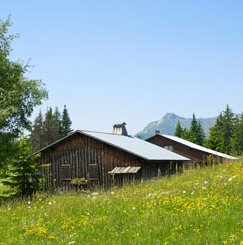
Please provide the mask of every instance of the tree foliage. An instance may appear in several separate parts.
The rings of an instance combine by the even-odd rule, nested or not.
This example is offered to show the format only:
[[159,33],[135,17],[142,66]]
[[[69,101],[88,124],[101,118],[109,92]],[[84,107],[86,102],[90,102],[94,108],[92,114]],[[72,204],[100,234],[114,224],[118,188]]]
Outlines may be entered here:
[[11,159],[8,171],[3,182],[3,184],[7,185],[11,187],[10,192],[12,194],[19,197],[32,197],[35,193],[41,189],[41,185],[40,184],[44,181],[44,177],[42,173],[44,167],[49,166],[46,164],[44,165],[39,163],[36,161],[39,155],[30,155],[30,151],[31,147],[29,139],[24,138],[14,143],[18,145],[18,156]]
[[183,131],[182,127],[181,126],[180,121],[178,120],[175,131],[175,136],[180,137],[182,137]]
[[35,119],[32,129],[31,135],[31,139],[32,147],[33,151],[36,151],[68,135],[72,130],[71,128],[72,122],[69,116],[68,110],[66,106],[65,104],[63,111],[63,113],[61,114],[58,107],[55,107],[54,113],[52,107],[48,108],[43,118],[42,112],[39,112],[39,113]]
[[65,104],[62,115],[61,128],[62,126],[62,135],[63,137],[68,135],[72,130],[71,127],[72,124],[67,108]]
[[202,145],[203,145],[205,137],[205,134],[200,122],[196,120],[195,114],[193,112],[193,116],[190,127],[189,129],[186,128],[182,129],[179,120],[176,127],[175,136],[179,137],[197,144]]
[[220,114],[216,121],[215,125],[210,129],[210,133],[207,142],[207,146],[212,149],[229,154],[236,152],[239,152],[240,145],[240,141],[237,139],[239,131],[239,121],[237,120],[229,106],[227,105],[225,110],[221,113]]
[[29,66],[10,60],[11,46],[11,42],[16,37],[12,35],[8,35],[8,29],[10,25],[10,21],[8,18],[5,22],[0,20],[0,164],[2,168],[7,161],[8,157],[14,153],[14,141],[26,130],[31,130],[31,123],[29,119],[35,107],[41,104],[41,101],[47,97],[47,92],[44,87],[44,84],[39,80],[34,80],[26,78],[26,73],[28,72]]

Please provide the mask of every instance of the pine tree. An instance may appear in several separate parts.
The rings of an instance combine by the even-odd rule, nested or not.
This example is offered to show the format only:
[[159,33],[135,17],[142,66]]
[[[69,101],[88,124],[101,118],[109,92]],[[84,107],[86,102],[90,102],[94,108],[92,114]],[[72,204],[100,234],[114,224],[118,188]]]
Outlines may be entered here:
[[220,113],[219,117],[218,117],[214,126],[210,128],[209,138],[208,136],[206,147],[207,147],[214,150],[218,151],[223,152],[224,139],[223,138],[223,122],[222,124],[223,118],[222,113]]
[[57,125],[57,123],[54,115],[53,114],[51,106],[47,111],[45,115],[45,119],[43,125],[43,137],[44,145],[46,146],[54,142],[58,139],[60,138],[59,135]]
[[33,151],[39,150],[40,149],[52,143],[65,136],[72,131],[71,129],[71,125],[72,123],[69,117],[69,115],[66,107],[65,105],[63,112],[63,114],[61,114],[57,106],[55,109],[54,114],[52,107],[48,108],[44,118],[44,120],[41,111],[39,114],[36,118],[32,128],[31,136],[31,140]]
[[54,116],[55,120],[54,121],[56,129],[57,127],[58,135],[58,139],[61,138],[62,138],[62,116],[60,112],[58,107],[55,107]]
[[45,167],[48,167],[48,164],[40,164],[37,160],[40,156],[35,154],[31,154],[31,149],[30,140],[27,138],[23,138],[14,143],[17,147],[17,152],[15,157],[11,158],[11,168],[6,172],[5,179],[1,182],[6,185],[12,188],[8,192],[13,195],[19,197],[32,197],[36,192],[41,190],[41,184],[45,178],[42,174]]
[[193,117],[191,123],[190,130],[190,134],[189,141],[190,141],[196,144],[203,145],[204,141],[205,135],[204,131],[200,122],[196,120],[195,114],[193,112]]
[[240,121],[239,117],[236,117],[235,119],[235,123],[234,130],[232,138],[232,152],[237,155],[239,155],[241,153],[240,144],[241,139],[240,138]]
[[239,125],[239,154],[243,154],[243,115],[242,113],[240,118]]
[[232,139],[232,148],[233,148],[232,152],[237,155],[241,155],[243,152],[243,114],[239,117],[241,118],[237,117],[235,118],[235,122],[234,131]]
[[232,138],[234,130],[234,122],[235,120],[234,115],[232,111],[229,107],[228,104],[224,112],[223,113],[222,127],[224,143],[223,146],[223,152],[230,154],[232,149]]
[[71,127],[72,123],[70,118],[69,115],[68,111],[66,107],[66,105],[65,105],[63,110],[62,117],[62,137],[64,137],[68,135],[72,130]]
[[41,110],[38,115],[35,119],[34,123],[32,127],[31,135],[30,139],[32,146],[32,151],[35,151],[44,147],[43,136],[43,116]]
[[197,141],[196,143],[200,145],[203,145],[204,143],[205,137],[205,133],[203,128],[200,122],[198,122],[197,135]]
[[191,136],[190,131],[190,129],[184,128],[182,131],[182,138],[186,140],[190,141]]
[[181,126],[180,121],[178,120],[175,131],[175,136],[182,138],[183,130]]

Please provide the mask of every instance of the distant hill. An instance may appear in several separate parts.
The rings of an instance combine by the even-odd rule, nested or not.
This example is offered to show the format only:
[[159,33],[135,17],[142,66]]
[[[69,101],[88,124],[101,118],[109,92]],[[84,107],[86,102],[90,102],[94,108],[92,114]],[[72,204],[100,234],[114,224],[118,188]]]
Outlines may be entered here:
[[[156,130],[158,130],[163,134],[174,135],[177,122],[180,121],[182,128],[189,128],[191,123],[192,118],[185,118],[177,115],[173,113],[167,113],[167,114],[157,121],[151,122],[140,132],[135,135],[143,139],[145,139],[154,135]],[[199,120],[204,130],[206,135],[210,134],[209,133],[209,130],[213,125],[216,121],[217,117],[214,117],[210,118],[197,118],[195,119]]]

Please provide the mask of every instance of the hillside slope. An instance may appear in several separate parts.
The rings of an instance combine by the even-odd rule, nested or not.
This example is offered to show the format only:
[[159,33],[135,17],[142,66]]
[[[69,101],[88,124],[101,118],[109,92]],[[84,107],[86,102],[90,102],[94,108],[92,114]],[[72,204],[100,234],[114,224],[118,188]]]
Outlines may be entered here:
[[[177,115],[173,113],[167,113],[167,114],[157,121],[151,122],[140,132],[136,135],[143,139],[146,139],[154,135],[156,130],[158,130],[163,134],[174,135],[175,130],[177,122],[180,121],[182,127],[185,128],[189,128],[191,123],[192,118],[185,118]],[[217,117],[214,117],[210,118],[200,118],[196,120],[199,120],[204,130],[206,135],[208,135],[210,127],[212,127],[215,122]]]
[[104,193],[98,192],[87,194],[63,194],[52,197],[37,196],[34,202],[21,201],[10,203],[0,206],[0,244],[133,244],[242,244],[243,238],[243,171],[243,160],[238,162],[186,172],[180,175],[157,179],[139,184],[131,185],[118,189],[113,189]]

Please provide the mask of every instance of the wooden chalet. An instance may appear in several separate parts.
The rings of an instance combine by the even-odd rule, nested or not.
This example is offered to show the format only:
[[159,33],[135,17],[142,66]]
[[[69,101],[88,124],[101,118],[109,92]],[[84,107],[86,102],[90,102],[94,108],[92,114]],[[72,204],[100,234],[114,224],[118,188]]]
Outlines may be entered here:
[[113,133],[106,133],[78,130],[37,152],[42,154],[38,161],[41,163],[50,163],[50,166],[45,170],[46,182],[46,187],[57,188],[71,188],[73,179],[84,178],[87,182],[89,186],[98,186],[106,188],[114,184],[121,185],[127,181],[147,179],[161,175],[168,175],[181,169],[184,161],[188,161],[189,159],[145,141],[128,135],[124,124],[114,125]]
[[215,151],[199,145],[193,143],[183,139],[175,136],[165,135],[158,133],[157,134],[151,137],[146,140],[147,141],[176,153],[191,159],[188,163],[189,164],[199,164],[199,165],[203,164],[207,165],[213,162],[221,162],[229,160],[232,161],[232,160],[236,160],[237,158],[231,156],[220,152]]

